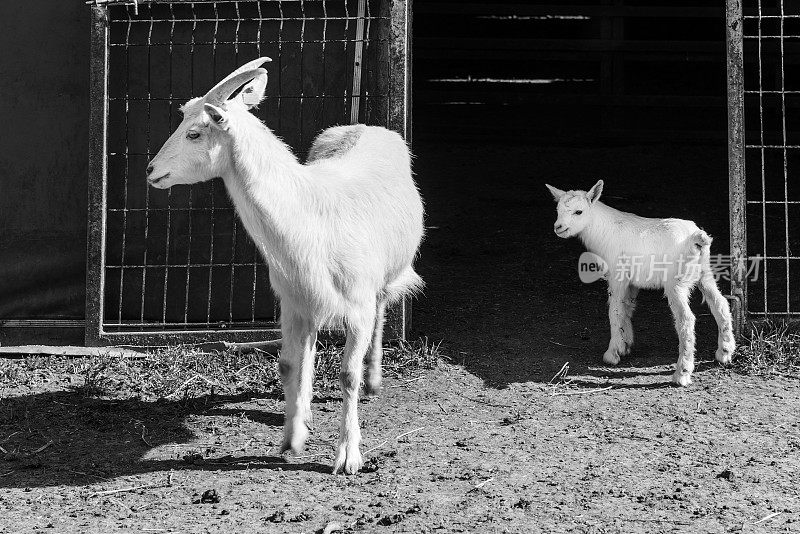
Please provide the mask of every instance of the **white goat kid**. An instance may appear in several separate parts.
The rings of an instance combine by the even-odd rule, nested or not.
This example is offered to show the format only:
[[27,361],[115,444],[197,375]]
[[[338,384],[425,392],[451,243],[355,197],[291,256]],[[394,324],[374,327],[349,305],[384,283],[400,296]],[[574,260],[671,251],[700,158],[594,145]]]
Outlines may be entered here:
[[381,381],[382,334],[386,304],[420,288],[423,282],[411,267],[423,235],[423,205],[411,174],[409,150],[401,136],[384,128],[359,125],[333,128],[323,132],[313,146],[311,162],[300,164],[287,146],[248,111],[262,100],[267,82],[267,70],[258,67],[270,59],[262,58],[240,67],[202,97],[192,99],[182,107],[184,119],[151,162],[147,171],[149,184],[160,189],[221,177],[247,231],[268,263],[270,283],[280,300],[283,346],[278,364],[287,403],[282,450],[301,451],[309,434],[316,337],[319,329],[335,324],[346,327],[346,341],[340,374],[344,405],[333,473],[355,474],[362,465],[357,405],[365,354],[368,361],[365,391],[377,394]]
[[631,321],[639,289],[663,289],[672,311],[679,340],[679,356],[672,382],[684,386],[691,384],[691,374],[694,368],[695,340],[695,318],[690,308],[689,297],[694,287],[698,285],[717,323],[719,332],[716,360],[724,364],[729,363],[735,348],[729,304],[717,288],[710,263],[710,247],[712,239],[691,220],[646,218],[614,209],[599,201],[603,186],[601,179],[588,191],[565,191],[546,185],[557,202],[558,216],[553,230],[561,238],[579,237],[589,251],[603,259],[607,266],[611,339],[602,361],[615,366],[622,356],[628,355],[633,344],[633,331]]

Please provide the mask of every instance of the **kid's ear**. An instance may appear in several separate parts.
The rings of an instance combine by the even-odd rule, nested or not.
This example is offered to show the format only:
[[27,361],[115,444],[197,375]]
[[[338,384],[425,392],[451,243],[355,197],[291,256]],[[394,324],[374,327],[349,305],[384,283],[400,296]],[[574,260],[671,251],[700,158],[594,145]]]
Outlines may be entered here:
[[587,196],[589,200],[593,203],[597,201],[600,197],[603,189],[604,184],[603,180],[598,180],[598,182],[588,191]]
[[204,107],[204,122],[223,130],[227,130],[229,125],[227,112],[221,108],[205,102]]
[[557,202],[564,196],[565,192],[548,184],[545,184],[548,189],[552,195],[555,201]]

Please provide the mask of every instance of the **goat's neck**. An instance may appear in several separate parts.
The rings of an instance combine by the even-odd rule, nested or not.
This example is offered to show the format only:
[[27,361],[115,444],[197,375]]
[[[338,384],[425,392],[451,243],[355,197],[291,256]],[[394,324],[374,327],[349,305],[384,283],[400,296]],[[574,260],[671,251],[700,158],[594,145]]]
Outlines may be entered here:
[[618,217],[619,211],[606,205],[598,200],[592,208],[591,219],[584,229],[580,232],[579,237],[589,251],[599,254],[605,251],[611,250],[613,244],[619,237],[614,235],[616,226],[615,221]]
[[256,243],[269,260],[277,255],[285,258],[287,250],[291,250],[291,243],[296,233],[298,222],[304,220],[304,204],[301,199],[307,198],[306,190],[308,185],[303,167],[285,144],[253,116],[249,114],[241,129],[233,133],[233,141],[231,149],[232,171],[223,179],[241,218]]

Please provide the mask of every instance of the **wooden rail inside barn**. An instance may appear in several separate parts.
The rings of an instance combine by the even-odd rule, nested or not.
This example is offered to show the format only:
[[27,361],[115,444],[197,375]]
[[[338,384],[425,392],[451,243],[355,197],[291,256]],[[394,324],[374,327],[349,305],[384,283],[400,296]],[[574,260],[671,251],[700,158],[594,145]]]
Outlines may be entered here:
[[[665,140],[686,139],[724,141],[726,120],[725,57],[725,6],[716,1],[690,0],[679,2],[632,0],[587,0],[562,3],[418,1],[415,5],[415,103],[418,114],[437,117],[428,124],[435,135],[438,124],[460,123],[462,135],[469,135],[470,127],[551,139],[593,137]],[[425,136],[425,126],[417,130]]]

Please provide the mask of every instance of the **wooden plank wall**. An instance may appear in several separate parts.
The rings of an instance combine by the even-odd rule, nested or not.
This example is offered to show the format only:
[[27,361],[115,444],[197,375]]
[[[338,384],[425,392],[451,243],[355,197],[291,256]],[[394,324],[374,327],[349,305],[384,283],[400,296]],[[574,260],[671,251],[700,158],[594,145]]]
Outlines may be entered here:
[[421,136],[432,135],[484,136],[487,132],[500,136],[568,140],[594,139],[709,140],[724,142],[726,129],[724,2],[717,0],[594,0],[491,2],[416,0],[415,5],[414,77],[416,133]]

